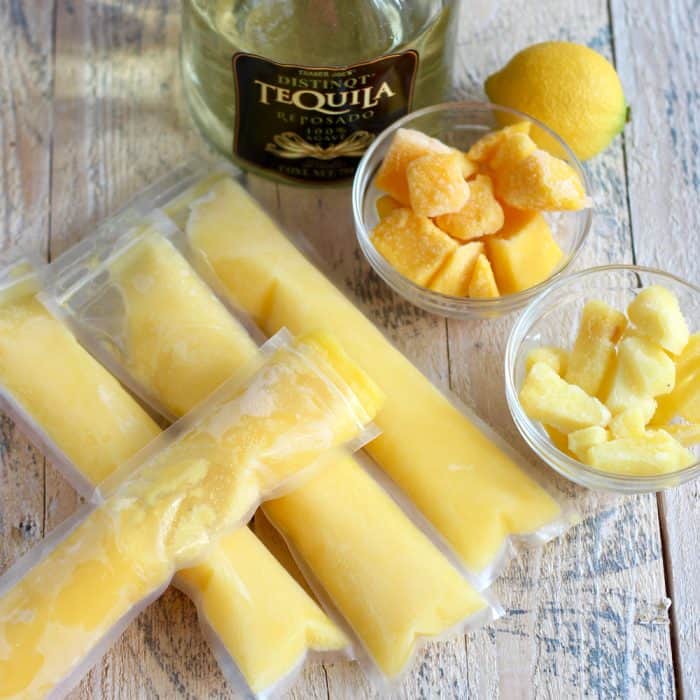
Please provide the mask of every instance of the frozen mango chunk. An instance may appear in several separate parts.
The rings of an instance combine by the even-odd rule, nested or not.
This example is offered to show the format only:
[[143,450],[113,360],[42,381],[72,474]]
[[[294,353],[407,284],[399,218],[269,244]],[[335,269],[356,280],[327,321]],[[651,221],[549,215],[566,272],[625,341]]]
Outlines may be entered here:
[[662,348],[646,338],[633,334],[628,334],[618,344],[617,361],[609,394],[605,403],[614,414],[620,412],[643,398],[651,398],[670,393],[675,384],[675,364]]
[[406,173],[411,208],[416,214],[431,217],[435,217],[448,213],[460,211],[470,198],[470,187],[462,175],[463,161],[462,154],[454,152],[433,154],[417,158],[408,165]]
[[535,143],[527,133],[521,132],[512,132],[499,144],[488,164],[489,169],[498,174],[506,172],[536,151],[537,147]]
[[467,156],[473,161],[479,163],[487,163],[495,154],[500,145],[512,135],[517,133],[526,134],[530,133],[531,122],[523,121],[505,127],[499,130],[493,131],[487,134],[474,143],[467,152]]
[[550,228],[543,216],[539,212],[527,211],[508,216],[504,226],[498,234],[486,239],[487,252],[492,264],[499,290],[503,294],[512,294],[531,287],[548,278],[562,259],[563,253],[554,239]]
[[673,437],[683,445],[687,447],[700,444],[700,423],[676,423],[665,426],[665,430]]
[[600,426],[589,426],[589,427],[574,431],[568,434],[568,449],[576,458],[585,463],[588,459],[588,450],[592,447],[607,442],[610,438],[609,431]]
[[676,383],[671,393],[659,398],[657,411],[653,420],[655,424],[669,423],[674,416],[680,416],[691,422],[700,423],[700,332],[691,337],[682,353],[676,362]]
[[466,204],[456,212],[443,214],[437,217],[436,224],[444,231],[459,240],[466,241],[486,235],[494,233],[503,227],[504,221],[504,215],[502,207],[494,197],[492,180],[486,175],[480,174],[468,183],[470,193]]
[[653,285],[642,290],[629,305],[627,311],[630,320],[635,324],[637,331],[650,339],[671,353],[678,355],[683,351],[689,339],[689,330],[681,310],[677,296],[670,290],[659,285]]
[[587,395],[580,387],[566,382],[547,363],[539,362],[534,364],[527,374],[519,396],[523,408],[529,417],[564,433],[568,433],[595,425],[606,427],[611,417],[610,411],[597,398]]
[[383,195],[377,199],[375,206],[380,219],[385,218],[394,210],[402,207],[402,204],[389,195]]
[[656,409],[656,401],[651,398],[644,398],[629,406],[626,409],[614,416],[610,423],[610,430],[614,438],[631,437],[639,437],[645,434],[647,425],[653,416]]
[[479,242],[472,242],[460,246],[453,252],[444,264],[437,272],[429,284],[430,289],[443,294],[463,297],[468,295],[470,282],[477,259],[483,251],[483,244]]
[[508,205],[519,209],[545,211],[579,210],[585,207],[587,201],[584,186],[576,171],[567,163],[542,150],[537,150],[498,177],[495,184],[497,197]]
[[532,349],[528,354],[526,358],[526,371],[529,372],[533,365],[538,362],[543,362],[547,364],[560,376],[564,376],[568,367],[569,354],[566,350],[553,346],[541,346]]
[[616,345],[628,325],[624,314],[611,307],[603,301],[591,300],[584,305],[578,332],[571,355],[565,378],[568,382],[576,384],[593,397],[599,395],[605,379],[615,363]]
[[416,130],[408,129],[398,129],[394,136],[375,178],[375,184],[377,188],[387,193],[404,205],[410,205],[408,185],[406,177],[408,164],[422,156],[438,153],[449,153],[452,149],[440,141]]
[[372,234],[372,241],[379,252],[402,274],[418,284],[425,286],[451,253],[457,248],[457,243],[435,225],[426,217],[417,215],[406,208],[396,210],[378,223]]
[[499,292],[490,263],[486,255],[482,253],[477,258],[469,285],[468,293],[469,297],[480,298],[494,298],[499,296]]
[[462,174],[465,179],[469,179],[470,178],[478,173],[478,165],[468,157],[469,156],[465,153],[460,152],[461,158],[462,170]]
[[600,470],[622,474],[651,475],[672,472],[690,465],[694,460],[692,453],[683,446],[664,430],[648,431],[644,436],[619,438],[591,447],[588,451],[588,464]]

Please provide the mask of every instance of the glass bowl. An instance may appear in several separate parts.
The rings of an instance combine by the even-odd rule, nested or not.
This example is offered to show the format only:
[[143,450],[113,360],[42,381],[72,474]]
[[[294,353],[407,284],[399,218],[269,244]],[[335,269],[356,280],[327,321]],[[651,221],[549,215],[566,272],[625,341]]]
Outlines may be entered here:
[[520,404],[518,393],[524,379],[526,355],[535,347],[548,344],[570,349],[575,339],[584,302],[593,299],[599,299],[624,312],[628,305],[643,288],[655,284],[664,286],[676,294],[685,317],[692,333],[700,330],[700,288],[662,271],[644,267],[628,265],[612,265],[585,270],[556,281],[530,303],[514,324],[507,343],[505,359],[506,398],[514,422],[525,440],[543,461],[565,477],[585,487],[623,493],[642,493],[663,490],[686,482],[700,475],[700,449],[695,448],[695,463],[679,471],[657,475],[631,475],[615,474],[593,468],[574,459],[557,448],[541,424],[529,418]]
[[582,246],[590,229],[592,214],[591,208],[572,212],[559,212],[546,215],[552,228],[555,238],[565,254],[559,266],[548,279],[522,292],[491,299],[467,298],[441,294],[418,285],[397,271],[375,248],[370,238],[371,232],[378,221],[375,205],[376,200],[383,193],[374,186],[375,174],[385,155],[395,131],[400,128],[409,128],[421,131],[461,150],[466,150],[476,141],[490,131],[500,128],[499,117],[504,121],[528,121],[551,136],[561,146],[561,155],[577,172],[589,194],[590,188],[581,165],[572,152],[560,138],[541,122],[518,111],[489,103],[473,102],[452,102],[433,106],[411,113],[394,123],[377,137],[362,158],[354,177],[352,195],[353,214],[357,237],[363,253],[377,274],[396,292],[417,306],[440,315],[457,318],[493,318],[524,307],[530,300],[566,273]]

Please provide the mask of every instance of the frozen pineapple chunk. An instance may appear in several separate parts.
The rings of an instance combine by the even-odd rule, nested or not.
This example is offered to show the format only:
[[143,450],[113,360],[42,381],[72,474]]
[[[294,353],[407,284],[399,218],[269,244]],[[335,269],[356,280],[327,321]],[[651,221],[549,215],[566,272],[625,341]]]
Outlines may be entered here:
[[504,227],[495,235],[486,240],[487,252],[493,266],[495,278],[502,294],[516,293],[533,286],[549,277],[562,259],[563,253],[554,239],[549,226],[543,216],[539,212],[507,210]]
[[410,203],[406,171],[409,163],[422,156],[438,153],[449,153],[452,149],[440,141],[416,130],[408,129],[398,129],[394,136],[375,178],[375,184],[377,188],[387,193],[404,205],[409,205]]
[[434,218],[444,214],[460,211],[470,198],[470,188],[462,173],[463,157],[458,151],[447,153],[432,154],[417,158],[408,165],[406,173],[410,205],[416,214]]
[[587,200],[583,184],[578,175],[568,163],[551,155],[545,151],[537,150],[498,177],[495,184],[497,197],[508,205],[520,209],[544,211],[567,210],[580,210],[586,206]]
[[458,212],[444,214],[437,217],[436,224],[444,231],[459,240],[466,241],[496,232],[504,225],[504,215],[502,207],[494,197],[492,181],[487,175],[480,174],[468,183],[470,195],[466,203]]
[[611,388],[606,401],[608,408],[614,413],[619,413],[640,399],[657,397],[671,392],[675,384],[675,365],[663,349],[651,341],[635,334],[628,334],[619,342],[617,360]]
[[460,246],[454,251],[432,279],[428,286],[434,291],[448,295],[464,297],[468,295],[470,282],[477,259],[483,251],[483,244],[479,242],[473,242]]
[[568,450],[578,459],[583,462],[587,462],[588,458],[588,450],[592,447],[607,442],[610,438],[609,432],[604,428],[600,426],[591,426],[589,427],[574,431],[568,434]]
[[627,310],[628,316],[639,332],[666,350],[676,355],[680,355],[689,340],[689,330],[680,308],[677,296],[667,288],[657,285],[653,285],[642,290],[629,305]]
[[610,423],[610,430],[614,438],[633,437],[643,436],[646,431],[646,427],[652,418],[656,409],[656,401],[651,398],[644,398],[629,406],[626,409],[614,416]]
[[593,397],[599,395],[605,379],[615,363],[616,345],[628,325],[624,314],[614,309],[604,302],[597,300],[591,300],[584,305],[577,337],[570,358],[570,362],[565,377],[568,382],[576,384]]
[[489,133],[484,136],[472,145],[467,153],[468,157],[473,161],[479,163],[486,163],[494,156],[499,146],[513,134],[519,133],[528,135],[530,132],[531,123],[527,121],[522,121]]
[[468,293],[469,297],[480,298],[494,298],[499,296],[499,291],[488,258],[482,253],[477,258],[469,285]]
[[539,362],[534,364],[528,373],[519,395],[520,401],[527,415],[532,419],[553,427],[563,433],[568,433],[595,425],[606,427],[611,417],[609,410],[597,399],[586,394],[580,387],[566,382],[547,363]]
[[676,416],[680,416],[693,423],[700,423],[700,332],[691,336],[685,348],[676,362],[676,383],[672,392],[668,395],[660,398],[658,408],[653,421],[656,425],[669,422]]
[[700,423],[676,423],[672,424],[666,425],[664,429],[683,445],[688,447],[700,444]]
[[457,248],[457,244],[426,217],[420,216],[407,209],[397,209],[378,223],[372,234],[372,241],[378,251],[402,274],[418,284],[425,286],[438,269],[452,252]]
[[402,204],[389,195],[383,195],[377,199],[375,204],[378,215],[380,219],[386,218],[394,209],[402,208]]
[[598,469],[614,473],[636,475],[651,475],[672,472],[690,465],[694,460],[694,456],[667,432],[663,430],[646,431],[645,436],[619,438],[591,447],[588,451],[588,464]]
[[569,358],[569,352],[563,349],[553,346],[541,346],[533,349],[529,352],[526,358],[526,371],[529,372],[533,365],[538,362],[543,362],[547,364],[560,376],[564,376],[567,369]]

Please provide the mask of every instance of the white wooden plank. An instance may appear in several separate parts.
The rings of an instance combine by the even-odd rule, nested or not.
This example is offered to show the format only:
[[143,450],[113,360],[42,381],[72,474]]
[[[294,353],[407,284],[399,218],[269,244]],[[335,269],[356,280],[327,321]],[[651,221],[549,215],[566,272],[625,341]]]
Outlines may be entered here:
[[[509,614],[495,625],[495,641],[491,649],[495,671],[487,694],[505,697],[570,697],[586,693],[594,696],[669,697],[673,694],[673,676],[667,620],[649,626],[639,622],[666,597],[656,503],[652,496],[619,500],[572,486],[540,466],[539,473],[573,499],[585,518],[580,526],[542,551],[524,553],[495,586]],[[483,78],[502,66],[516,51],[539,41],[559,39],[584,43],[612,57],[607,2],[507,2],[484,32],[462,34],[459,51],[460,69],[457,92],[460,97],[483,99]],[[504,397],[503,360],[506,339],[513,317],[493,321],[449,322],[451,384],[460,396],[534,462],[511,421]],[[598,210],[620,223],[618,231],[596,226],[575,266],[579,269],[609,262],[631,261],[622,143],[619,139],[605,154],[586,164]]]
[[[632,106],[632,119],[626,130],[627,167],[629,182],[629,200],[637,262],[667,270],[700,285],[700,129],[698,79],[700,72],[700,15],[697,4],[689,0],[677,0],[667,3],[641,3],[613,0],[612,11],[617,63]],[[700,692],[700,559],[698,555],[698,531],[700,527],[700,486],[696,482],[662,494],[659,499],[665,545],[668,584],[673,600],[671,611],[677,680],[686,697],[697,697]],[[694,318],[694,330],[700,330],[700,318]]]
[[[0,44],[3,56],[0,62],[0,246],[9,253],[20,248],[41,256],[45,254],[48,239],[50,202],[49,189],[51,122],[52,54],[53,47],[52,10],[50,3],[40,7],[33,3],[15,2],[0,4]],[[0,422],[0,572],[34,545],[44,534],[44,493],[45,461],[41,453],[34,449],[8,418],[3,415]]]

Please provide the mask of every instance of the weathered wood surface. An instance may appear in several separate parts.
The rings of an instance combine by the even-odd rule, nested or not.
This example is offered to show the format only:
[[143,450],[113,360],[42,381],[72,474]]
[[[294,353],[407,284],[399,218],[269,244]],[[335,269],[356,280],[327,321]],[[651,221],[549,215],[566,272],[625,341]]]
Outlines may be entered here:
[[[395,694],[404,698],[653,697],[693,696],[700,692],[700,572],[697,553],[698,487],[689,486],[666,495],[619,499],[581,490],[543,471],[584,513],[582,524],[544,549],[523,553],[507,570],[495,588],[509,615],[491,627],[465,637],[428,646]],[[188,153],[206,148],[192,127],[180,94],[177,51],[179,2],[48,1],[0,3],[0,159],[0,179],[3,249],[17,244],[55,255]],[[466,2],[461,24],[456,95],[480,97],[482,79],[518,49],[540,39],[561,38],[587,43],[615,60],[632,99],[634,118],[623,139],[589,165],[598,209],[618,221],[618,230],[594,229],[578,267],[624,260],[660,265],[699,283],[697,198],[700,176],[698,105],[698,9],[688,0],[672,3],[596,2],[504,0],[492,23],[475,32]],[[307,192],[256,181],[255,190],[289,227],[305,230],[332,266],[336,280],[371,305],[376,320],[429,376],[448,385],[527,455],[508,414],[501,389],[503,349],[512,318],[486,322],[446,322],[421,313],[392,295],[367,268],[355,246],[347,191]],[[73,694],[73,698],[221,698],[232,697],[196,627],[194,609],[181,594],[171,591],[142,614]],[[76,507],[73,492],[5,418],[1,421],[0,570],[11,563]],[[363,698],[373,694],[353,664],[310,666],[289,696],[299,698]]]

